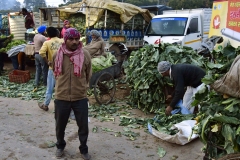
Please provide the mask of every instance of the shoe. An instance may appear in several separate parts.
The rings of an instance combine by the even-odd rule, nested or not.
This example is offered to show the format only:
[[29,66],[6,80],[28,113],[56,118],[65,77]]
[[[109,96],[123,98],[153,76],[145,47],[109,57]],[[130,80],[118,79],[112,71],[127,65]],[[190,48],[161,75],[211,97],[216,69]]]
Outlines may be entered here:
[[83,154],[82,153],[82,158],[85,160],[90,160],[91,158],[91,156],[87,153]]
[[38,103],[39,108],[44,109],[42,110],[48,111],[49,110],[48,106],[46,106],[42,103]]
[[63,153],[64,149],[57,149],[56,152],[56,157],[57,159],[62,158],[64,151]]

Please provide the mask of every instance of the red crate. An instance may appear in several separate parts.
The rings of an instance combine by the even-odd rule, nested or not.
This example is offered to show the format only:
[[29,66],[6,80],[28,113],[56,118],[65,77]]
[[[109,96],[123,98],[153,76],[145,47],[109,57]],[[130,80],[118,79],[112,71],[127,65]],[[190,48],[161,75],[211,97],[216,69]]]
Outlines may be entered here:
[[9,73],[9,80],[10,82],[21,83],[25,83],[29,81],[30,79],[30,71],[14,70],[13,71]]

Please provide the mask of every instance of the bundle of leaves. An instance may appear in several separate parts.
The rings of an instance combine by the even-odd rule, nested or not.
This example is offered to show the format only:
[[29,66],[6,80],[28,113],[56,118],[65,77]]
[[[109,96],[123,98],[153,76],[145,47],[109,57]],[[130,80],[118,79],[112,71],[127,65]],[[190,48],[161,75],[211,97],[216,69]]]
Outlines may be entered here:
[[10,43],[7,39],[6,42],[8,42],[6,47],[5,48],[1,48],[0,51],[0,53],[5,53],[10,50],[10,49],[14,47],[22,44],[26,44],[26,41],[24,40],[11,40]]
[[173,125],[181,122],[185,120],[189,120],[193,119],[194,115],[192,114],[185,115],[181,114],[175,114],[170,116],[166,116],[164,111],[155,115],[156,116],[152,119],[149,119],[148,123],[151,124],[152,127],[160,132],[165,134],[174,135],[179,132],[177,129],[172,129],[172,127]]
[[70,25],[74,28],[76,28],[81,34],[81,36],[85,36],[86,35],[85,32],[86,28],[85,25],[86,27],[86,22],[85,22],[86,20],[85,15],[81,13],[76,13],[78,14],[71,14],[68,19],[70,21]]
[[[206,86],[205,88],[196,94],[194,102],[191,104],[194,106],[200,105],[201,107],[197,116],[196,119],[198,123],[194,129],[194,132],[199,133],[201,141],[205,144],[204,149],[207,154],[209,159],[215,159],[227,154],[240,152],[240,99],[238,98],[228,97],[224,95],[220,94],[213,90],[209,90]],[[239,48],[234,48],[230,45],[229,45],[222,50],[214,50],[213,54],[217,55],[216,62],[219,66],[219,68],[207,68],[207,74],[202,81],[206,84],[210,84],[223,75],[228,71],[234,59],[239,53]]]
[[123,64],[126,75],[126,79],[129,84],[131,88],[130,98],[129,103],[134,106],[145,112],[149,112],[156,113],[160,112],[160,108],[165,108],[165,100],[164,87],[173,85],[169,78],[163,78],[157,70],[157,66],[160,61],[168,61],[173,64],[180,63],[184,63],[193,64],[205,68],[205,62],[209,60],[197,54],[195,51],[188,47],[183,47],[178,45],[168,44],[161,44],[158,49],[151,45],[147,45],[140,49],[132,52],[128,60]]
[[[8,36],[2,35],[1,34],[0,39],[4,39],[6,40],[3,42],[2,43],[2,48],[0,49],[0,53],[6,53],[7,51],[6,46],[7,48],[7,45],[11,42],[14,37],[14,35],[12,34],[10,34],[10,38],[8,38],[6,37]],[[6,38],[8,39],[6,39],[4,38]]]
[[92,65],[92,69],[93,73],[99,71],[100,71],[113,65],[111,64],[116,61],[117,61],[115,56],[110,53],[112,52],[105,52],[106,56],[101,56],[94,58],[91,59]]

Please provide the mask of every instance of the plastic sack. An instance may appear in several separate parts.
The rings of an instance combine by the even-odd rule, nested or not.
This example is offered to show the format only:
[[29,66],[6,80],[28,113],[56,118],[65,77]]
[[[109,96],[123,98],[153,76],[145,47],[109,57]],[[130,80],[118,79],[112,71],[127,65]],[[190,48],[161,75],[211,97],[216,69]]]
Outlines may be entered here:
[[233,97],[240,98],[240,55],[238,55],[234,60],[228,72],[222,77],[218,80],[215,81],[211,86],[215,91],[220,93],[229,95]]
[[190,142],[200,136],[197,134],[192,134],[192,129],[196,123],[196,121],[194,120],[185,120],[181,122],[173,125],[172,128],[173,129],[178,129],[179,131],[175,135],[171,135],[159,132],[159,131],[153,128],[152,127],[150,123],[148,123],[148,129],[150,133],[159,138],[163,140],[168,142],[177,144],[182,145],[184,145]]

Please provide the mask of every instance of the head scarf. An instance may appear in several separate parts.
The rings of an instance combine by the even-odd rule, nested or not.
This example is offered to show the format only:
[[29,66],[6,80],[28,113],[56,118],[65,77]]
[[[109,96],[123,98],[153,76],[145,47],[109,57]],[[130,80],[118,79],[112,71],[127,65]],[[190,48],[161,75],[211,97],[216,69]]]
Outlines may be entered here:
[[68,20],[64,20],[64,22],[63,27],[66,28],[66,25],[70,25],[70,22]]
[[74,75],[78,77],[82,76],[81,75],[82,66],[84,61],[84,54],[82,49],[82,45],[81,41],[78,47],[75,51],[69,51],[66,47],[66,41],[70,38],[80,38],[80,33],[74,28],[70,28],[68,29],[67,29],[64,35],[64,42],[60,47],[57,53],[55,61],[55,67],[54,74],[56,78],[62,73],[62,69],[63,57],[64,54],[68,56],[73,64],[74,64]]
[[157,68],[160,73],[163,73],[169,70],[171,66],[171,63],[167,61],[162,61],[158,63],[158,67]]
[[39,27],[38,27],[37,31],[39,32],[37,33],[44,33],[47,27],[43,25]]
[[91,30],[90,33],[91,37],[93,35],[95,35],[97,38],[101,36],[99,31],[95,30]]
[[64,41],[66,44],[67,39],[72,38],[79,38],[80,40],[80,35],[79,31],[74,28],[69,28],[65,31],[64,35],[63,39],[64,37]]

